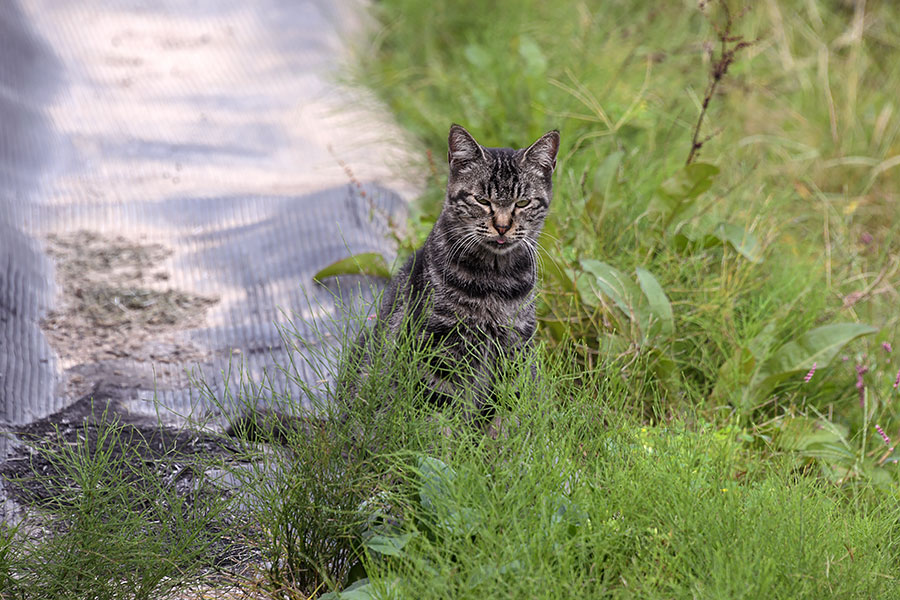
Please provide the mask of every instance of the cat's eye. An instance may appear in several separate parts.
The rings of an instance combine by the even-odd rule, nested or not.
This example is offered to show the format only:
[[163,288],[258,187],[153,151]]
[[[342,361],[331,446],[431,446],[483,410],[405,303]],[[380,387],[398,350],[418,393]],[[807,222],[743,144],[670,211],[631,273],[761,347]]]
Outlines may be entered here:
[[519,208],[523,208],[527,206],[531,203],[531,199],[523,199],[515,203],[515,206]]
[[484,206],[489,206],[491,203],[489,199],[476,196],[474,197],[475,201]]

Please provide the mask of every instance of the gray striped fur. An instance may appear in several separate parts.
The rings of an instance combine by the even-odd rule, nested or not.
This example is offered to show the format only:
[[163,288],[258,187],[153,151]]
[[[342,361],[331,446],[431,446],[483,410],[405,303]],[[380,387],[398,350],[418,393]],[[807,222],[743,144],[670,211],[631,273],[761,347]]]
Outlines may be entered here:
[[[449,178],[443,209],[426,241],[391,280],[382,297],[375,328],[389,339],[413,322],[421,329],[414,333],[437,350],[437,357],[422,368],[423,395],[434,404],[460,403],[468,413],[482,411],[486,400],[491,398],[498,356],[517,353],[530,347],[536,325],[534,293],[537,271],[537,240],[549,208],[552,195],[552,177],[559,145],[559,133],[551,130],[526,149],[484,148],[462,127],[454,124],[449,131]],[[460,378],[460,369],[468,374]]]

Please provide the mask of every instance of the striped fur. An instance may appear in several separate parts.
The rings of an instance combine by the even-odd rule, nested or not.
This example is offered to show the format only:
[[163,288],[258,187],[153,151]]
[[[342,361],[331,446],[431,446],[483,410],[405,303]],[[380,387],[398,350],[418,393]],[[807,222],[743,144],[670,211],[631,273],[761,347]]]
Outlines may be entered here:
[[[536,326],[534,293],[537,271],[537,239],[550,206],[553,174],[559,143],[558,131],[550,131],[526,149],[484,148],[462,127],[454,124],[449,131],[449,176],[446,197],[441,214],[423,246],[405,264],[385,289],[375,326],[390,338],[411,322],[422,328],[415,333],[437,349],[436,358],[423,368],[424,395],[435,404],[462,403],[466,411],[481,411],[492,393],[497,357],[529,348]],[[464,377],[455,376],[461,369],[470,374]]]

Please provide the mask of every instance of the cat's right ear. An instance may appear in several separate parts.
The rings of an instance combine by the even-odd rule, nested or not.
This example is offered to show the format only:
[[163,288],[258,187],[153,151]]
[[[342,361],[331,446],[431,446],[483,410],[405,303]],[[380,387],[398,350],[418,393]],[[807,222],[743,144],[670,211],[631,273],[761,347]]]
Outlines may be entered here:
[[478,161],[485,161],[486,157],[482,148],[466,129],[459,125],[453,124],[450,129],[448,139],[448,160],[451,168],[451,172],[460,170],[466,166]]

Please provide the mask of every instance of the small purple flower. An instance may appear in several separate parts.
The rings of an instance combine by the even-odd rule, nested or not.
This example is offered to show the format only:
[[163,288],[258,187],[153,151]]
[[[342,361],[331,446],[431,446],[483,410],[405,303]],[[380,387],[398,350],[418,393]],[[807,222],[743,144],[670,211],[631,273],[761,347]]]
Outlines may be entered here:
[[859,237],[859,241],[864,245],[869,245],[874,241],[874,237],[868,232],[863,232]]
[[885,444],[885,445],[890,446],[891,444],[891,440],[881,427],[880,425],[876,424],[875,427],[877,431],[881,436]]
[[815,372],[817,367],[817,363],[815,361],[812,366],[804,378],[804,383],[808,383],[811,379],[813,376]]
[[882,348],[884,349],[886,353],[891,353],[892,349],[891,343],[887,342],[883,342],[882,344]]
[[893,385],[893,386],[896,390],[899,386],[900,388],[900,371],[899,369]]

